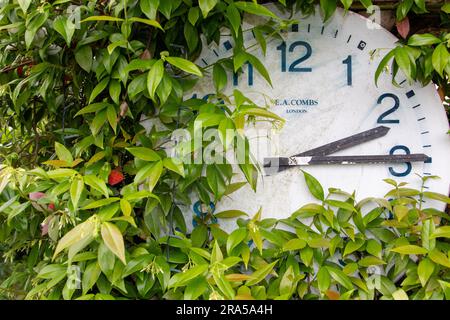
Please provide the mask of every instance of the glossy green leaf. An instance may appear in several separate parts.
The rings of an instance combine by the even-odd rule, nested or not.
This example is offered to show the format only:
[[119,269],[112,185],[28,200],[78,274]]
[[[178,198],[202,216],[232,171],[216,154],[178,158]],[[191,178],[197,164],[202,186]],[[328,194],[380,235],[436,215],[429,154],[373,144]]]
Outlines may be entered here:
[[265,279],[267,275],[272,272],[273,268],[277,264],[278,260],[268,264],[267,264],[255,271],[252,275],[252,279],[251,279],[246,282],[246,286],[251,286],[257,284]]
[[218,1],[219,0],[200,0],[198,1],[203,17],[205,18],[207,17],[209,12],[215,7]]
[[199,77],[203,77],[203,75],[201,71],[195,64],[188,60],[182,58],[176,57],[166,57],[165,60],[173,66],[184,71],[184,72],[189,73],[195,75]]
[[104,181],[98,178],[97,176],[93,175],[87,175],[83,178],[85,184],[98,191],[104,195],[107,199],[109,196],[108,189]]
[[319,182],[313,176],[306,172],[302,170],[302,171],[304,175],[305,181],[309,190],[314,197],[319,200],[323,201],[324,199],[324,192],[323,188]]
[[147,161],[157,161],[161,160],[161,158],[156,152],[149,148],[141,147],[131,147],[125,149],[131,153],[131,154],[137,158]]
[[414,245],[403,245],[405,246],[401,246],[390,249],[390,251],[395,252],[402,254],[406,254],[408,255],[415,254],[413,255],[426,254],[427,252],[428,251],[424,248]]
[[155,97],[156,91],[163,78],[165,70],[164,69],[164,63],[162,60],[158,60],[153,65],[148,73],[147,80],[147,86],[148,92],[150,96],[155,101]]
[[103,222],[101,226],[101,232],[102,238],[106,246],[126,265],[125,253],[125,249],[124,242],[122,234],[118,228],[114,224],[107,222]]

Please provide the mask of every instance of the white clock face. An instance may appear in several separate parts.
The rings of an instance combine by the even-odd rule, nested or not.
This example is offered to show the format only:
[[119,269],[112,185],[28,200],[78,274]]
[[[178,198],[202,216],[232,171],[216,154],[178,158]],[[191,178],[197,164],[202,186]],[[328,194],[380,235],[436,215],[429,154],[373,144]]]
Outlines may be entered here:
[[[409,186],[419,188],[421,181],[417,175],[439,175],[441,180],[427,180],[426,187],[433,191],[448,194],[450,177],[450,140],[447,134],[448,124],[444,109],[433,85],[423,87],[419,84],[409,85],[405,78],[397,77],[401,89],[392,85],[390,75],[385,74],[380,77],[377,88],[374,83],[374,73],[380,61],[398,39],[381,27],[368,29],[368,20],[357,14],[338,10],[333,18],[324,24],[319,13],[305,18],[299,14],[293,18],[299,21],[299,25],[293,25],[284,36],[284,40],[272,40],[268,42],[266,57],[256,45],[251,53],[258,56],[267,68],[273,83],[272,88],[253,67],[244,66],[244,71],[236,80],[230,75],[226,92],[230,93],[237,88],[261,105],[265,105],[268,97],[274,101],[269,103],[271,111],[287,120],[285,125],[271,141],[252,129],[267,129],[268,123],[258,123],[247,126],[252,151],[262,165],[264,157],[293,155],[378,126],[385,126],[391,128],[385,136],[339,152],[332,155],[377,155],[415,153],[426,153],[432,161],[414,163],[341,165],[315,165],[302,168],[318,179],[325,188],[334,187],[349,192],[356,191],[356,198],[360,200],[369,196],[383,196],[391,187],[381,180],[387,178],[408,182]],[[256,193],[247,186],[225,198],[218,204],[216,211],[239,209],[253,215],[261,206],[263,217],[285,218],[304,204],[314,201],[308,191],[300,168],[296,167],[274,175],[259,177]],[[219,46],[206,47],[197,63],[204,67],[232,54],[233,42],[230,36],[223,35]],[[214,91],[211,74],[200,81],[194,91],[199,95],[205,95]],[[251,32],[246,32],[246,48],[257,42]],[[372,49],[386,48],[379,54],[371,57]],[[233,181],[245,181],[243,174],[237,174]],[[443,206],[428,200],[424,205]]]

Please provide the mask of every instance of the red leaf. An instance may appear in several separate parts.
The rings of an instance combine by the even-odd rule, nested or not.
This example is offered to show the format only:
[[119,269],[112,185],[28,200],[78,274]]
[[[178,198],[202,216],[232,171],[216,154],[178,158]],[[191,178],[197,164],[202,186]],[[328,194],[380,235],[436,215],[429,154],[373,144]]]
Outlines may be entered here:
[[111,171],[109,176],[108,179],[108,183],[112,186],[116,185],[120,183],[124,180],[124,176],[121,171],[115,169]]
[[410,26],[408,17],[406,17],[401,21],[397,21],[396,24],[397,29],[398,33],[402,36],[405,40],[408,35],[410,30]]

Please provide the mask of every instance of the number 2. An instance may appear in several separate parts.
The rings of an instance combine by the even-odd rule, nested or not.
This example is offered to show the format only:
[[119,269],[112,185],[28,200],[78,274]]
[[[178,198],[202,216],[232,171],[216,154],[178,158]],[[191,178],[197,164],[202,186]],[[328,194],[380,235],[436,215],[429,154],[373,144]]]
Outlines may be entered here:
[[394,106],[388,110],[381,114],[377,120],[377,123],[383,124],[390,123],[398,123],[401,121],[397,120],[390,119],[386,119],[384,118],[393,113],[399,108],[400,104],[399,98],[394,94],[390,93],[384,93],[378,98],[377,103],[377,104],[381,104],[384,99],[387,98],[392,98],[394,101]]

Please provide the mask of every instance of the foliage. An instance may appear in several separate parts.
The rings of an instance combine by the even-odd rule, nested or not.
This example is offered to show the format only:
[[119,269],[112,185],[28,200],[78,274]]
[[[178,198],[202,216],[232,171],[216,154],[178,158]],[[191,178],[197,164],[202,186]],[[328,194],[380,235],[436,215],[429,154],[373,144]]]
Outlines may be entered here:
[[[395,298],[407,295],[413,298],[447,298],[449,293],[446,216],[437,210],[421,209],[421,196],[448,202],[447,196],[396,187],[391,200],[372,199],[379,206],[363,217],[362,205],[350,195],[343,201],[327,197],[315,179],[305,174],[313,195],[318,196],[322,203],[305,205],[286,220],[262,219],[258,213],[250,220],[238,220],[238,228],[229,235],[222,231],[215,220],[250,214],[237,211],[229,211],[198,218],[196,228],[189,236],[180,207],[191,203],[190,194],[194,194],[204,203],[216,202],[248,182],[255,190],[258,170],[247,153],[240,168],[247,180],[240,183],[230,183],[233,172],[230,164],[182,163],[171,152],[171,133],[183,128],[194,136],[195,130],[219,129],[222,145],[225,129],[231,129],[242,143],[248,143],[241,130],[248,120],[265,120],[279,126],[283,121],[262,106],[258,106],[237,89],[229,96],[223,93],[228,73],[238,72],[247,61],[270,83],[270,75],[256,57],[247,52],[243,42],[242,15],[249,14],[264,17],[267,22],[253,28],[263,52],[268,38],[275,37],[293,22],[283,20],[255,1],[179,0],[65,1],[0,0],[0,128],[0,250],[6,263],[0,269],[7,277],[0,286],[0,295],[11,298],[43,299],[182,298],[348,298]],[[201,51],[203,35],[206,44],[219,40],[221,28],[229,29],[235,43],[233,55],[208,69],[200,68],[192,62]],[[192,96],[191,90],[199,77],[212,72],[217,93],[205,101]],[[373,292],[368,289],[368,268],[374,265],[393,266],[382,278],[383,288]],[[311,13],[316,0],[280,1],[280,8]],[[424,62],[432,47],[447,53],[448,36],[442,35],[438,43],[422,43],[420,47]],[[448,66],[441,59],[424,77],[431,80],[448,75]],[[325,20],[334,13],[338,0],[319,1]],[[145,118],[156,123],[148,134],[141,124]],[[420,79],[422,64],[418,63],[410,78]],[[401,284],[397,278],[405,267],[409,272]],[[406,11],[420,9],[422,1],[415,1]],[[342,263],[329,258],[335,253],[341,254]],[[202,141],[202,149],[209,147],[212,141]],[[346,9],[353,1],[341,1]],[[388,219],[389,212],[394,213],[398,219]],[[367,8],[372,1],[360,1]],[[311,226],[301,219],[310,217]],[[186,155],[192,161],[193,152]]]
[[[216,221],[247,214],[242,212],[222,212],[200,221],[189,236],[177,230],[173,236],[151,237],[151,217],[130,214],[127,207],[138,208],[148,207],[149,200],[157,203],[159,199],[148,191],[130,192],[120,196],[89,202],[81,208],[78,216],[83,222],[73,222],[69,212],[57,203],[54,212],[47,204],[55,198],[53,193],[32,203],[45,214],[46,232],[39,236],[39,215],[30,220],[23,212],[30,202],[20,194],[26,194],[35,180],[56,185],[54,172],[33,171],[29,174],[15,169],[12,174],[17,182],[7,187],[7,194],[12,198],[1,207],[8,217],[2,232],[2,239],[11,249],[4,255],[8,258],[14,259],[14,247],[27,245],[29,252],[1,287],[6,289],[15,283],[23,281],[27,299],[113,299],[117,298],[140,299],[160,298],[169,299],[445,299],[450,299],[450,230],[448,214],[438,210],[422,208],[423,199],[430,199],[450,203],[448,196],[426,191],[412,189],[387,179],[393,187],[384,198],[369,198],[356,202],[354,195],[332,188],[327,195],[315,178],[305,172],[305,179],[310,191],[320,202],[306,204],[283,220],[261,219],[261,212],[257,212],[251,219],[238,219],[236,229],[229,234],[222,230]],[[25,239],[27,232],[34,232],[35,237]],[[437,178],[428,176],[421,180]],[[79,283],[75,276],[81,274]]]

